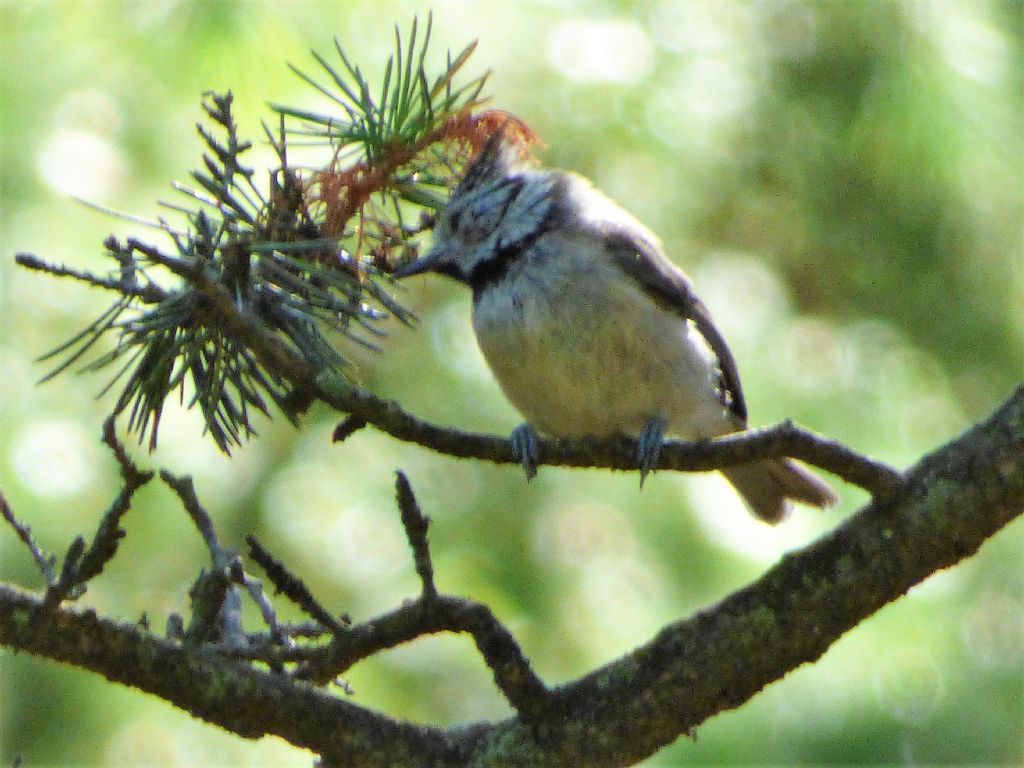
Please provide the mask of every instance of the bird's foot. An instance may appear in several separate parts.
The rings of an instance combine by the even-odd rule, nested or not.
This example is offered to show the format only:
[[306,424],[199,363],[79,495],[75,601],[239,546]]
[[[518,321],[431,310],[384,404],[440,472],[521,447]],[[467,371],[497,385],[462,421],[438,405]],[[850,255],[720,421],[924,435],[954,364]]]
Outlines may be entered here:
[[641,488],[647,476],[656,466],[664,440],[667,425],[667,419],[658,415],[649,420],[639,438],[636,458],[639,465],[641,476]]
[[539,458],[538,442],[539,438],[537,433],[529,423],[524,423],[513,430],[510,439],[513,455],[522,465],[528,481],[536,477]]

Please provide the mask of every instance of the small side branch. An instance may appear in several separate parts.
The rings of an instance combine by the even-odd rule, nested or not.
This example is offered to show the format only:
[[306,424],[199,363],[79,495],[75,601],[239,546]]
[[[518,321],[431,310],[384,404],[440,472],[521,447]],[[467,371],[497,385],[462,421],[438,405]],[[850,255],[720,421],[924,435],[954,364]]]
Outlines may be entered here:
[[140,470],[129,457],[123,445],[116,438],[114,418],[110,417],[104,422],[103,433],[103,441],[111,450],[119,464],[123,483],[121,491],[102,520],[90,548],[84,553],[79,569],[79,577],[83,582],[98,575],[116,553],[120,540],[124,536],[124,532],[120,527],[120,520],[130,508],[132,498],[136,491],[152,479],[154,472]]
[[437,597],[437,590],[434,581],[433,568],[427,539],[429,520],[422,513],[406,475],[401,471],[396,471],[396,496],[403,526],[413,552],[415,568],[422,584],[422,595],[425,601]]
[[308,663],[297,671],[297,677],[322,683],[341,675],[358,662],[379,652],[405,643],[422,636],[444,632],[465,633],[471,635],[486,664],[492,671],[496,684],[511,705],[525,716],[531,716],[543,710],[547,701],[547,688],[532,669],[528,659],[508,629],[498,620],[487,606],[465,598],[439,594],[429,599],[421,597],[391,612],[352,627],[325,648],[310,653]]
[[0,491],[0,514],[11,526],[28,549],[43,576],[48,584],[53,584],[57,579],[55,571],[56,556],[45,553],[32,536],[31,528],[18,520],[6,499]]
[[[279,622],[275,611],[259,580],[246,573],[241,559],[235,551],[222,545],[211,517],[198,499],[191,476],[178,477],[165,470],[160,470],[161,479],[175,492],[203,539],[210,554],[212,566],[211,572],[202,572],[189,592],[192,602],[192,620],[183,637],[192,642],[220,642],[230,653],[244,655],[253,650],[254,644],[244,630],[242,619],[241,589],[245,591],[256,604],[270,630],[270,641],[273,646],[283,646],[287,651],[292,648],[289,632]],[[274,655],[261,651],[256,651],[260,655]]]
[[107,564],[115,555],[125,532],[120,526],[120,521],[130,508],[134,493],[153,478],[153,472],[140,470],[134,463],[116,437],[114,419],[110,416],[104,423],[102,440],[110,449],[120,466],[122,481],[121,491],[101,519],[91,544],[86,550],[83,537],[77,537],[67,551],[59,580],[51,583],[47,591],[45,601],[51,608],[68,597],[77,598],[84,592],[86,583],[101,573]]
[[337,619],[317,601],[303,581],[291,573],[284,564],[279,561],[252,535],[247,535],[246,541],[250,548],[249,555],[264,570],[277,592],[282,593],[308,615],[335,634],[347,633],[348,616]]
[[166,470],[160,470],[160,476],[162,481],[172,489],[179,498],[183,507],[202,537],[210,553],[214,567],[219,567],[225,565],[225,554],[222,548],[211,517],[202,505],[196,494],[191,477],[185,476],[179,477]]
[[846,481],[867,490],[875,497],[882,498],[906,489],[907,483],[903,473],[887,464],[861,454],[839,442],[795,425],[792,421],[787,420],[775,425],[726,436],[704,443],[672,443],[683,458],[692,445],[694,454],[689,460],[695,460],[706,449],[712,462],[728,461],[729,465],[743,461],[785,455],[825,469]]
[[154,284],[138,285],[137,283],[127,284],[123,278],[106,278],[65,266],[47,262],[30,253],[18,253],[15,257],[16,263],[30,270],[43,272],[56,277],[68,277],[95,287],[118,292],[125,296],[131,296],[146,304],[154,304],[163,300],[166,296],[166,292]]
[[332,442],[339,443],[344,441],[357,431],[367,426],[367,422],[362,418],[357,416],[349,415],[336,426],[332,434]]
[[[513,707],[528,718],[537,716],[548,703],[548,690],[531,668],[528,660],[510,632],[487,606],[468,599],[439,594],[435,584],[427,537],[429,522],[420,509],[405,473],[398,471],[396,475],[396,495],[403,525],[412,550],[416,569],[423,586],[420,597],[387,614],[336,632],[333,642],[324,648],[310,649],[302,656],[306,663],[296,671],[297,677],[321,683],[334,679],[363,659],[421,636],[443,632],[466,633],[472,636],[485,662],[492,671],[496,684]],[[279,589],[285,592],[308,613],[324,623],[329,616],[309,594],[304,585],[258,547],[250,536],[254,557],[264,568]]]
[[509,702],[526,720],[536,719],[550,704],[549,691],[533,670],[527,658],[511,633],[497,618],[487,606],[460,598],[444,597],[441,601],[441,612],[451,623],[453,631],[462,631],[471,635],[479,651],[493,674],[496,684]]

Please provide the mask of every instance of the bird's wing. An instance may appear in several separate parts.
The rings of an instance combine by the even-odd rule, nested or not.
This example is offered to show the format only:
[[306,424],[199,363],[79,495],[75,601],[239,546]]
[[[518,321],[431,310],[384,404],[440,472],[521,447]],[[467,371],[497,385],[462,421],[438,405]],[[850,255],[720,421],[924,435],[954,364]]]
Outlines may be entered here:
[[657,245],[623,230],[615,230],[607,233],[606,244],[621,270],[637,282],[643,290],[662,306],[691,321],[707,342],[718,359],[722,380],[723,398],[729,410],[747,424],[747,410],[735,361],[724,339],[714,324],[706,307],[696,294],[688,277],[666,257]]

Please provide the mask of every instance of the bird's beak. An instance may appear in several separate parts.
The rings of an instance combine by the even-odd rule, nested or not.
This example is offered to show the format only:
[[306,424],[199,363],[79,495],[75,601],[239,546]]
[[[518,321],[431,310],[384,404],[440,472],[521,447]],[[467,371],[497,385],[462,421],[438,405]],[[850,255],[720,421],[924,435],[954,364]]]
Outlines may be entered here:
[[394,278],[399,279],[435,270],[445,256],[445,250],[434,247],[422,257],[413,260],[401,266],[392,273]]

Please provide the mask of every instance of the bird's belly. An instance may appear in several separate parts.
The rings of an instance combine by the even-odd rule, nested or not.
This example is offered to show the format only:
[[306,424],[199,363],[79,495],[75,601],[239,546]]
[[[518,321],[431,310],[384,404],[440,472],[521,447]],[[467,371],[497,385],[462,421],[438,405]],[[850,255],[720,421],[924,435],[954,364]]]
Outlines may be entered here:
[[639,434],[653,417],[666,417],[671,433],[690,438],[720,434],[733,428],[720,396],[717,359],[691,323],[657,305],[631,283],[604,283],[604,291],[583,281],[544,290],[521,279],[488,291],[474,305],[474,326],[481,349],[508,399],[538,431],[557,436],[605,435],[614,433]]

